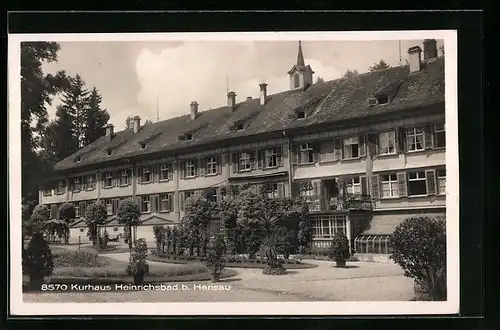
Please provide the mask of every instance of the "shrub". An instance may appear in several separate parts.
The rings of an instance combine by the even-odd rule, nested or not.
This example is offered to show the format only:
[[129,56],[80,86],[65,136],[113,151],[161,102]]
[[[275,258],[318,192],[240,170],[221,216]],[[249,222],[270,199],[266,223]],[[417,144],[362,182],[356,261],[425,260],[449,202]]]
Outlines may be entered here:
[[389,245],[391,249],[391,257],[404,271],[405,276],[414,278],[417,284],[421,285],[424,290],[429,293],[433,300],[446,300],[446,230],[445,219],[434,219],[426,217],[414,217],[406,220],[396,227],[389,241]]
[[80,267],[84,268],[99,267],[104,267],[109,264],[105,261],[101,260],[97,254],[95,253],[84,251],[70,251],[66,252],[58,253],[54,256],[54,267]]
[[127,266],[126,270],[127,274],[134,277],[134,284],[139,284],[143,283],[144,276],[149,274],[149,265],[146,260],[147,256],[147,242],[142,238],[136,241],[133,254],[131,260]]
[[125,226],[127,235],[125,236],[129,245],[129,249],[132,250],[132,241],[131,239],[132,227],[141,224],[139,219],[140,215],[140,209],[138,203],[132,200],[122,200],[119,204],[117,211],[117,218],[119,223]]
[[32,238],[25,251],[23,257],[23,267],[30,278],[30,286],[35,288],[40,286],[44,279],[52,274],[53,268],[53,262],[51,252],[48,244],[41,233],[38,232],[33,234]]
[[96,202],[87,206],[85,214],[85,221],[89,230],[87,234],[94,245],[99,245],[99,226],[103,225],[107,218],[107,213],[106,209],[104,205]]
[[335,235],[331,245],[328,252],[328,256],[330,260],[339,261],[344,261],[349,259],[350,255],[349,242],[346,236],[341,231]]
[[217,233],[210,239],[208,247],[208,251],[206,259],[206,265],[209,270],[213,273],[221,273],[225,266],[225,255],[226,251],[225,240],[222,232]]

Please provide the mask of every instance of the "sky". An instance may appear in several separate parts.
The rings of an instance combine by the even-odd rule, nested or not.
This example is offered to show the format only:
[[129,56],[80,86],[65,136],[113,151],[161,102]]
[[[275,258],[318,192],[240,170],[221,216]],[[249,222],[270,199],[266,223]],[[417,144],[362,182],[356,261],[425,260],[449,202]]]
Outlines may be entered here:
[[[100,42],[61,42],[57,63],[46,63],[43,68],[46,73],[64,70],[70,75],[80,74],[89,89],[95,86],[102,95],[102,107],[108,111],[116,132],[124,129],[127,116],[139,115],[143,123],[146,119],[157,121],[157,108],[160,121],[189,113],[191,101],[198,101],[200,111],[227,105],[227,91],[234,91],[237,95],[237,103],[249,97],[259,97],[259,83],[268,83],[268,95],[289,90],[289,77],[287,73],[297,61],[298,41],[233,41],[173,41],[163,42],[155,41],[133,42],[128,41]],[[314,81],[319,77],[328,80],[340,78],[347,69],[356,70],[360,73],[368,71],[369,66],[382,59],[392,66],[400,65],[400,42],[396,40],[384,41],[320,41],[308,40],[301,42],[306,65],[310,65],[315,73],[313,77]],[[401,40],[401,57],[403,64],[408,57],[407,48],[418,45],[423,49],[423,40]],[[56,106],[60,103],[58,97],[48,109],[50,118],[54,118]],[[438,40],[438,49],[444,41]]]

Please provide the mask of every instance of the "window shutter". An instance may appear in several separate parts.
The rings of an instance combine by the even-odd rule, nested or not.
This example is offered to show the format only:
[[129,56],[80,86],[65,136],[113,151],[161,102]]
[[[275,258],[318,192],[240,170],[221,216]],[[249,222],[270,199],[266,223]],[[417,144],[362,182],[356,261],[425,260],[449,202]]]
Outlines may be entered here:
[[[96,175],[101,177],[100,178],[98,177],[95,178],[100,179],[101,185],[102,187],[106,187],[106,173],[108,172],[103,172],[105,173],[99,173]],[[97,183],[97,181],[100,181],[98,180],[96,180],[96,185]]]
[[378,154],[379,153],[378,149],[379,145],[379,135],[377,134],[370,134],[368,137],[368,150],[370,155],[373,156]]
[[292,165],[297,165],[299,162],[299,147],[297,146],[293,146],[292,149]]
[[199,158],[197,163],[199,170],[199,175],[201,176],[205,176],[206,172],[206,158]]
[[276,147],[276,151],[277,157],[276,155],[277,161],[277,166],[281,167],[282,166],[283,166],[282,148],[282,147],[283,146],[278,146],[280,147]]
[[180,210],[183,211],[184,211],[185,195],[185,193],[184,192],[180,192],[179,194]]
[[174,173],[173,163],[169,163],[167,167],[168,169],[168,180],[173,180],[173,171]]
[[80,217],[85,217],[86,207],[86,203],[87,202],[83,201],[79,203],[80,207]]
[[216,155],[217,169],[217,174],[221,174],[222,172],[222,155],[218,155],[217,157]]
[[119,173],[119,171],[116,171],[112,172],[112,185],[113,187],[117,186],[117,176]]
[[252,170],[256,169],[257,165],[257,151],[250,151],[249,153],[248,151],[250,158],[250,166],[251,170]]
[[86,176],[82,176],[82,183],[81,181],[82,190],[86,190],[87,189],[87,185]]
[[132,176],[132,171],[133,170],[129,169],[127,171],[127,184],[129,185],[131,184]]
[[232,169],[233,173],[239,172],[238,171],[238,155],[239,157],[238,153],[233,153],[232,156]]
[[404,197],[407,196],[407,186],[406,173],[404,172],[398,172],[397,175],[398,186],[399,194],[400,197]]
[[139,206],[140,211],[141,213],[143,212],[142,205],[142,197],[140,196],[137,197],[137,202]]
[[173,204],[174,198],[174,194],[170,193],[168,195],[167,193],[168,199],[168,209],[169,211],[173,211]]
[[140,184],[142,183],[142,167],[138,167],[136,173],[137,171],[137,183]]
[[313,163],[316,163],[320,161],[321,154],[320,151],[320,143],[314,143],[312,144],[313,152]]
[[397,131],[397,137],[398,153],[404,153],[406,149],[405,147],[406,143],[406,136],[405,129],[403,128],[398,128]]
[[[381,193],[379,189],[379,177],[378,175],[374,175],[372,176],[371,189],[371,196],[373,199],[377,199],[381,197],[380,196]],[[366,182],[366,178],[365,176],[365,180]]]
[[281,182],[277,184],[278,192],[278,197],[280,198],[284,198],[285,196],[285,186],[283,182]]
[[424,127],[425,139],[425,149],[432,149],[434,144],[433,141],[432,127],[431,125],[427,125]]
[[180,175],[181,180],[182,179],[185,178],[186,167],[186,163],[187,162],[183,161],[179,163],[180,165],[179,171],[178,171]]
[[159,164],[154,164],[153,166],[152,164],[153,178],[153,182],[159,182],[160,168],[161,165]]
[[342,158],[342,140],[341,138],[337,138],[335,139],[334,140],[334,160],[341,160]]
[[362,157],[366,156],[366,150],[365,135],[363,134],[359,136],[359,152],[359,156]]
[[289,157],[289,145],[285,146],[287,147],[283,147],[282,151],[282,155],[283,159],[287,159],[285,158]]
[[256,156],[257,160],[257,169],[259,169],[263,168],[263,158],[262,156],[263,150],[258,150],[256,151],[257,157]]
[[298,183],[296,182],[292,182],[291,191],[291,196],[294,197],[300,196],[300,187]]
[[427,194],[430,195],[435,195],[436,193],[436,179],[435,170],[426,170],[425,172],[426,178]]
[[151,209],[152,213],[155,213],[159,211],[159,195],[154,195],[152,196],[151,197]]
[[361,193],[363,196],[367,196],[368,195],[367,178],[366,176],[360,176],[361,189]]
[[319,197],[321,196],[320,186],[319,181],[314,181],[312,182],[313,188],[313,190],[314,196]]

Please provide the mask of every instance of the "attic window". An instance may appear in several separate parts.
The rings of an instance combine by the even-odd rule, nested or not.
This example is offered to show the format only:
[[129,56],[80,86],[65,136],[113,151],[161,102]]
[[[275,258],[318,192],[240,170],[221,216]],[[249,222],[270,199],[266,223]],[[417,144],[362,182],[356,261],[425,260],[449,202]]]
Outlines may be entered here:
[[388,96],[386,95],[379,95],[375,98],[377,99],[377,104],[384,104],[388,103]]
[[140,149],[145,149],[146,147],[146,143],[142,142],[141,144],[140,142]]
[[297,114],[297,118],[300,119],[302,119],[306,117],[306,115],[304,111],[299,111]]
[[112,149],[108,149],[107,151],[107,155],[110,156],[112,155]]
[[190,134],[185,134],[185,140],[192,140],[192,134],[188,133]]
[[75,157],[74,161],[77,163],[79,163],[81,160],[81,155],[80,157],[79,155]]
[[236,129],[237,131],[241,131],[245,128],[244,127],[243,123],[238,124],[236,125]]

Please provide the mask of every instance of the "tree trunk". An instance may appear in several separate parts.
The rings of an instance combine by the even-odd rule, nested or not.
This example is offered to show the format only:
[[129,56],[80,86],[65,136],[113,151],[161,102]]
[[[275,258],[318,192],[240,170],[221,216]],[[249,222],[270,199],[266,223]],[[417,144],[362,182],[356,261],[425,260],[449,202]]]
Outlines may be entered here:
[[129,235],[128,239],[129,249],[131,253],[133,247],[132,242],[132,226],[129,226]]

